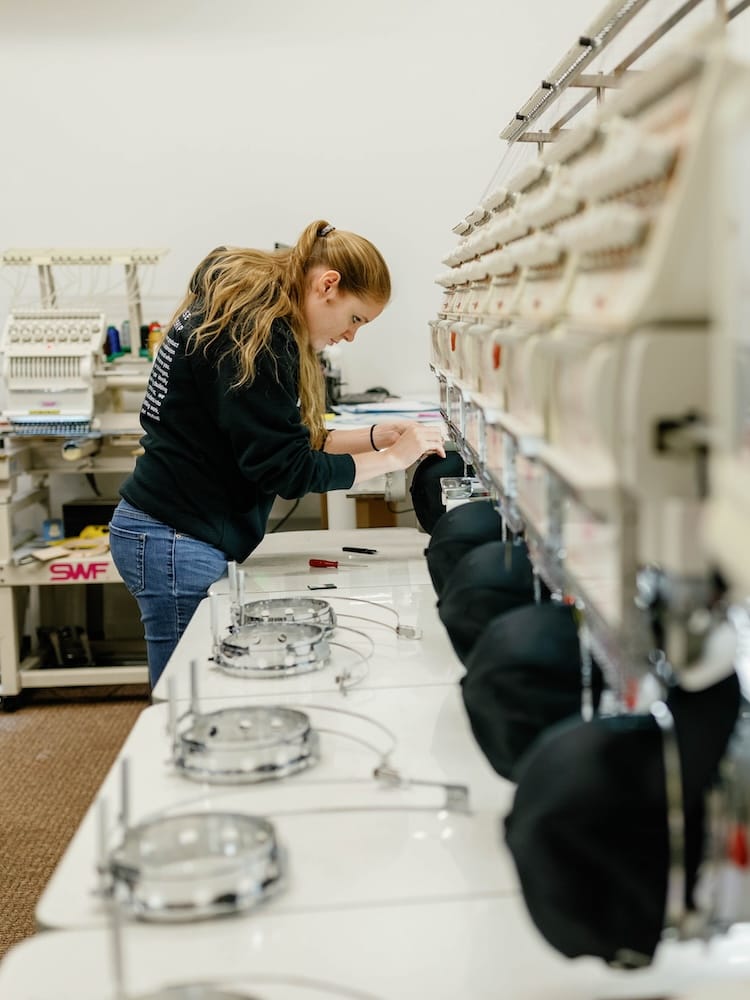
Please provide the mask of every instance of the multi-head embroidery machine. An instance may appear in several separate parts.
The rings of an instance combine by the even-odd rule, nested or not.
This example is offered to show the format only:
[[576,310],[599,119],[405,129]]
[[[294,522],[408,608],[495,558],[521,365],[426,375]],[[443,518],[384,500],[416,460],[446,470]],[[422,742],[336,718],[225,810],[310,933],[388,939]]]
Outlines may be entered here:
[[[629,78],[631,64],[665,31],[657,32],[608,72],[586,74],[587,66],[644,5],[611,3],[504,130],[503,139],[537,143],[537,155],[498,183],[454,229],[460,242],[444,259],[442,305],[431,325],[433,369],[439,383],[442,409],[458,448],[498,505],[507,539],[524,536],[536,572],[557,599],[577,605],[583,663],[599,662],[610,690],[609,707],[616,711],[643,710],[661,683],[674,677],[691,690],[702,690],[741,666],[741,625],[750,585],[748,386],[750,382],[746,290],[741,274],[747,254],[748,67],[728,55],[722,26],[745,6],[723,13],[689,44]],[[572,84],[616,92],[593,107],[584,98],[546,130],[532,131],[554,101]],[[747,918],[750,896],[747,891],[733,916]],[[730,794],[747,804],[748,787]]]
[[[136,641],[120,665],[110,666],[112,657],[101,650],[84,655],[63,656],[58,647],[65,630],[46,628],[45,617],[79,620],[89,616],[90,608],[54,609],[48,606],[69,599],[42,585],[74,582],[111,583],[120,581],[108,555],[105,536],[72,548],[42,544],[64,538],[60,511],[69,494],[72,472],[89,479],[94,525],[105,524],[110,516],[102,503],[101,514],[94,510],[97,497],[115,497],[120,479],[131,469],[140,438],[139,409],[152,364],[147,352],[139,349],[143,323],[139,268],[155,266],[166,251],[135,249],[14,249],[0,253],[0,265],[6,268],[36,268],[39,279],[39,302],[29,307],[11,309],[0,335],[1,394],[0,401],[0,619],[3,623],[0,645],[0,697],[8,707],[24,687],[139,682],[144,681],[143,655],[135,656]],[[132,350],[123,350],[102,308],[90,308],[95,299],[83,291],[71,298],[71,280],[60,283],[66,294],[58,293],[55,277],[61,270],[69,274],[98,268],[108,270],[113,264],[125,267],[123,310],[131,331]],[[41,670],[43,651],[34,647],[37,631],[57,639],[55,662]]]

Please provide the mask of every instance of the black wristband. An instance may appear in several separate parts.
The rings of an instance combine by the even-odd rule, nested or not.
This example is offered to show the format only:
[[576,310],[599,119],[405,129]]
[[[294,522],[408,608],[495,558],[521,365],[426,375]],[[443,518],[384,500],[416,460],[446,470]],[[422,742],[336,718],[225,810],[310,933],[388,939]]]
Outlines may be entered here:
[[378,425],[374,424],[370,426],[369,437],[372,450],[377,451],[381,450],[375,445],[374,438],[374,429]]

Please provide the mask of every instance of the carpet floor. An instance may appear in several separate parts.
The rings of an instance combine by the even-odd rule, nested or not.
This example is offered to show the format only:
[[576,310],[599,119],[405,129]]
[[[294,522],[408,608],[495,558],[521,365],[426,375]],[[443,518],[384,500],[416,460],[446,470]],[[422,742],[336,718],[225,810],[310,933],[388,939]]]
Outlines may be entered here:
[[151,702],[147,688],[128,687],[112,689],[95,688],[42,690],[31,693],[28,701],[14,713],[0,713],[0,916],[0,959],[14,943],[35,933],[34,909],[37,901],[140,712]]

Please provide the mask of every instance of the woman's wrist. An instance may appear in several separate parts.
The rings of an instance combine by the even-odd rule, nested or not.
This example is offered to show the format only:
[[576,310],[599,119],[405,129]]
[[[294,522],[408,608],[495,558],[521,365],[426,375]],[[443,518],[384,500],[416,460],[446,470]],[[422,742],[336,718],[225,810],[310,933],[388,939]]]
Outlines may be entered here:
[[401,470],[404,465],[390,447],[378,452],[363,452],[351,455],[355,466],[355,476],[354,483],[356,484]]

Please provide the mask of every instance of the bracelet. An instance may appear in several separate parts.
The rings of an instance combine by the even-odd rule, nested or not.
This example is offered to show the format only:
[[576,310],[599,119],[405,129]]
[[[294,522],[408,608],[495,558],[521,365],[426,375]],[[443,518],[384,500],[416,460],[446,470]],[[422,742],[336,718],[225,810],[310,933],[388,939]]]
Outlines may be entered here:
[[374,429],[378,425],[374,424],[370,426],[369,437],[372,450],[377,451],[381,450],[376,447],[374,439]]

